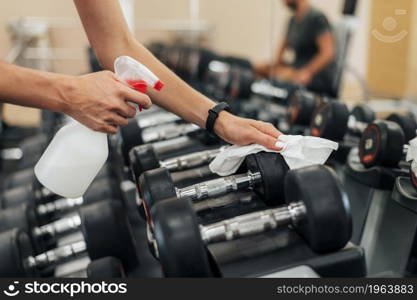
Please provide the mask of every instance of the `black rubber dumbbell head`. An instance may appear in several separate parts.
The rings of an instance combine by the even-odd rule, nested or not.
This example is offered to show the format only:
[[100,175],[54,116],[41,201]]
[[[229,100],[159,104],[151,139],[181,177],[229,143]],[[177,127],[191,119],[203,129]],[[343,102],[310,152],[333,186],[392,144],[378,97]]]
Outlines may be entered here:
[[17,187],[29,184],[31,184],[35,177],[34,170],[33,168],[27,168],[29,169],[24,169],[13,173],[4,178],[3,186],[3,190],[11,189]]
[[121,127],[120,132],[122,139],[122,146],[121,144],[122,149],[121,150],[125,165],[129,165],[129,153],[132,148],[136,146],[140,145],[144,143],[142,139],[142,130],[139,126],[137,121],[134,117],[133,119],[129,120],[128,125],[126,126]]
[[[26,232],[31,232],[33,228],[40,225],[38,218],[36,215],[34,206],[23,204],[16,207],[0,210],[0,232],[10,230],[16,228],[20,229]],[[47,240],[35,239],[30,234],[30,238],[33,246],[37,253],[42,252],[46,250]]]
[[34,270],[28,269],[24,264],[25,259],[30,256],[33,256],[35,253],[28,236],[22,230],[16,229],[11,230],[0,233],[0,255],[1,259],[0,270],[0,277],[35,277],[40,275]]
[[29,184],[13,188],[9,190],[4,191],[0,196],[1,209],[5,209],[19,206],[26,203],[30,205],[34,205],[38,204],[38,200],[30,184]]
[[108,256],[112,256],[121,260],[126,270],[130,270],[130,268],[134,268],[138,263],[134,244],[134,240],[128,220],[124,209],[119,202],[111,201],[103,201],[80,208],[80,215],[82,222],[82,230],[87,246],[87,250],[91,259],[94,260]]
[[336,101],[334,101],[320,108],[313,117],[310,127],[311,135],[324,138],[335,141],[339,141],[343,140],[348,128],[349,111],[346,105]]
[[375,119],[375,112],[369,107],[365,105],[357,105],[352,109],[351,114],[355,119],[357,121],[365,123],[372,123]]
[[302,90],[296,90],[291,96],[289,100],[289,106],[287,114],[287,118],[290,125],[298,124],[297,125],[307,126],[311,123],[311,119],[314,112],[316,108],[317,102],[313,94]]
[[259,152],[259,153],[248,155],[245,160],[245,163],[247,170],[253,173],[259,172],[262,177],[262,182],[257,184],[255,191],[267,205],[273,206],[285,203],[284,180],[289,168],[281,154],[266,152]]
[[94,203],[106,199],[122,199],[122,194],[119,186],[115,180],[109,177],[103,178],[93,181],[91,185],[88,188],[86,192],[83,196],[83,205]]
[[176,196],[175,186],[173,182],[170,174],[168,170],[163,168],[156,169],[144,172],[139,178],[139,184],[138,182],[139,190],[140,194],[143,201],[143,207],[145,215],[149,216],[149,209],[154,205],[159,202]]
[[146,171],[155,169],[160,167],[159,160],[157,155],[152,145],[147,144],[135,147],[129,153],[131,170],[133,173],[135,181],[137,181],[139,177],[142,173]]
[[247,69],[241,69],[239,70],[232,70],[233,72],[233,81],[231,85],[230,96],[235,99],[248,99],[252,94],[252,88],[251,90],[252,85],[256,79],[253,70]]
[[205,49],[201,49],[197,50],[197,59],[194,59],[195,63],[192,65],[196,64],[198,72],[197,72],[199,81],[200,80],[202,80],[206,75],[210,62],[216,59],[217,59],[217,55],[212,52],[212,51]]
[[87,278],[100,278],[104,279],[109,278],[122,278],[126,277],[125,271],[123,265],[120,260],[114,257],[106,257],[90,262],[87,268]]
[[312,249],[319,253],[324,253],[334,251],[343,248],[351,238],[352,230],[351,212],[348,198],[334,172],[330,168],[323,166],[314,166],[290,171],[287,176],[285,182],[286,203],[303,202],[306,208],[306,216],[297,223],[293,224],[296,229],[309,244]]
[[359,155],[361,163],[366,167],[369,168],[377,165],[389,167],[396,167],[403,156],[403,149],[405,142],[404,134],[400,126],[396,122],[377,120],[366,128],[359,143]]
[[391,114],[386,120],[394,122],[398,124],[402,129],[404,133],[406,143],[407,142],[408,142],[416,137],[417,135],[416,130],[417,132],[417,123],[413,116],[409,115],[408,115]]
[[164,274],[168,277],[207,277],[212,276],[212,272],[209,261],[206,248],[202,240],[196,217],[190,202],[185,199],[180,199],[172,198],[165,201],[157,203],[151,210],[151,215],[154,225],[154,233],[158,249],[159,257]]

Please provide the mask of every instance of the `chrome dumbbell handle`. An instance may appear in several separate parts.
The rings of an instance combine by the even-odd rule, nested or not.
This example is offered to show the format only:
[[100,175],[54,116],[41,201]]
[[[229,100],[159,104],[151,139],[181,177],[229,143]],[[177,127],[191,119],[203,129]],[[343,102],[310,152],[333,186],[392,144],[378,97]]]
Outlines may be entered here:
[[159,141],[152,144],[155,151],[164,153],[164,152],[172,150],[174,151],[177,149],[181,149],[186,147],[192,144],[194,142],[187,136],[183,136],[175,138],[169,140]]
[[143,117],[138,118],[137,122],[139,127],[143,129],[146,128],[159,125],[161,124],[170,123],[180,120],[180,119],[181,118],[174,114],[168,112],[163,111],[159,112],[155,112],[157,113],[147,115]]
[[81,225],[81,218],[77,213],[76,215],[58,220],[54,222],[38,227],[35,227],[32,232],[32,233],[35,238],[46,237],[44,236],[54,237],[74,231],[79,229]]
[[240,203],[246,203],[251,202],[253,197],[252,192],[247,192],[243,194],[241,193],[234,193],[222,196],[201,201],[193,204],[193,208],[196,213],[221,208],[226,206],[233,205]]
[[182,124],[173,126],[173,124],[167,124],[156,127],[153,127],[145,129],[142,134],[142,140],[146,143],[154,142],[157,141],[170,139],[193,132],[200,130],[198,126],[194,124]]
[[210,162],[220,153],[223,152],[226,147],[221,147],[216,149],[197,152],[177,157],[169,159],[164,160],[160,162],[160,167],[166,168],[170,171],[178,171],[195,167],[197,167]]
[[41,189],[37,189],[34,191],[36,199],[43,199],[48,197],[52,195],[54,195],[54,193],[48,189],[44,187],[39,188]]
[[47,251],[36,256],[31,256],[25,259],[24,264],[25,268],[30,269],[42,269],[52,265],[54,265],[66,262],[72,259],[77,258],[86,254],[87,247],[85,241],[80,241],[75,243],[67,245]]
[[263,95],[269,97],[274,97],[280,99],[286,99],[288,96],[288,91],[284,89],[271,85],[269,81],[265,80],[261,80],[252,84],[251,89],[252,92],[259,95]]
[[287,225],[291,223],[296,225],[306,214],[306,208],[302,202],[297,202],[286,206],[268,210],[261,211],[243,215],[205,226],[200,225],[200,230],[202,238],[205,243],[213,243],[232,240],[265,232],[271,230],[278,228],[276,227]]
[[355,131],[360,133],[364,132],[366,128],[367,128],[369,124],[364,122],[358,121],[353,115],[349,115],[348,122],[348,128]]
[[37,213],[39,216],[43,216],[51,214],[61,213],[66,212],[76,207],[77,207],[81,206],[84,202],[84,200],[81,196],[80,198],[75,198],[71,199],[67,198],[62,198],[55,201],[49,203],[43,204],[37,206]]
[[0,159],[3,160],[10,160],[8,161],[14,160],[18,160],[22,159],[23,155],[23,153],[21,149],[19,148],[6,148],[8,149],[4,149],[0,150]]
[[182,188],[176,188],[176,192],[177,198],[188,198],[194,201],[205,199],[211,197],[215,197],[223,195],[228,193],[242,189],[249,189],[254,187],[257,183],[261,182],[262,178],[260,172],[253,173],[249,172],[244,174],[230,176],[211,180],[186,187]]

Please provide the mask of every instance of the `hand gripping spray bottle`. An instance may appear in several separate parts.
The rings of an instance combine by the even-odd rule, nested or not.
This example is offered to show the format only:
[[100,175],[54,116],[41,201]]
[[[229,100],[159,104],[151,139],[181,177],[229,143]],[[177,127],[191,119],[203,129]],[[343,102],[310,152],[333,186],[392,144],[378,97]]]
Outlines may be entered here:
[[[34,168],[35,174],[40,183],[53,192],[63,197],[70,198],[77,198],[83,195],[107,159],[108,155],[108,142],[106,134],[94,131],[75,121],[73,121],[58,131]],[[147,87],[150,86],[157,90],[161,90],[164,84],[147,68],[135,60],[127,56],[120,56],[115,61],[115,72],[122,80],[132,88],[143,93],[147,92]]]

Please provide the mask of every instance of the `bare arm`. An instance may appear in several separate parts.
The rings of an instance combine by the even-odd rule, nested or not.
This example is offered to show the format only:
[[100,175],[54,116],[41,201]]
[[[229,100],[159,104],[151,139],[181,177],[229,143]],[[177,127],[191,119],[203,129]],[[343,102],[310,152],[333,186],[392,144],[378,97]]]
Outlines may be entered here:
[[126,118],[133,117],[135,113],[135,108],[125,102],[127,100],[148,107],[151,103],[148,96],[140,94],[134,91],[117,81],[115,75],[110,72],[102,72],[76,77],[34,70],[16,66],[0,61],[0,74],[5,75],[0,77],[0,102],[8,103],[65,113],[94,130],[101,131],[113,134],[117,132],[117,128],[127,124]]
[[283,60],[286,49],[287,51],[288,45],[288,41],[286,38],[279,47],[277,53],[276,59],[274,63],[274,67],[278,67],[284,65],[284,60]]
[[335,48],[333,35],[329,31],[319,36],[316,42],[319,49],[319,52],[305,68],[307,70],[314,75],[318,73],[324,69],[334,58],[335,54]]
[[318,53],[311,61],[308,65],[294,73],[293,81],[302,85],[308,85],[316,74],[323,70],[334,58],[335,54],[335,48],[333,35],[329,32],[325,32],[317,38],[317,45],[319,49]]
[[137,41],[129,31],[118,2],[114,0],[74,0],[90,42],[103,68],[109,70],[113,70],[114,61],[118,56],[125,55],[131,56],[145,65],[149,68],[166,84],[164,88],[161,92],[149,91],[153,102],[177,114],[186,120],[197,124],[202,127],[204,127],[209,109],[214,106],[214,102],[194,90],[185,83],[166,67],[155,58],[148,50]]
[[33,70],[12,65],[0,61],[0,74],[7,74],[7,76],[1,76],[0,83],[0,96],[1,102],[5,102],[17,105],[25,106],[43,109],[47,109],[58,112],[63,111],[65,106],[64,102],[60,97],[62,85],[61,82],[65,82],[68,78],[67,76]]
[[[214,106],[214,102],[193,89],[184,82],[154,57],[144,46],[139,43],[129,31],[119,4],[117,0],[74,0],[90,42],[101,64],[105,69],[113,70],[114,59],[121,55],[131,56],[148,67],[166,84],[161,92],[149,91],[152,101],[186,120],[194,123],[204,128],[208,114],[208,110]],[[236,117],[226,112],[221,112],[215,127],[215,132],[229,143],[242,144],[260,143],[272,149],[277,136],[281,133],[270,124]]]

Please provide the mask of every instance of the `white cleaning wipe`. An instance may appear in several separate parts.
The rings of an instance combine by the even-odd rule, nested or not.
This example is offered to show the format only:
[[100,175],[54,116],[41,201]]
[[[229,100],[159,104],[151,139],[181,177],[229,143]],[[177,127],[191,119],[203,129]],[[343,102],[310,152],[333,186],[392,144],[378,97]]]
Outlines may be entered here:
[[278,139],[276,146],[283,149],[281,151],[277,151],[268,149],[263,146],[256,144],[245,146],[238,146],[234,145],[229,147],[222,152],[210,163],[209,167],[212,172],[222,176],[227,176],[236,172],[244,161],[246,156],[257,153],[262,151],[267,152],[276,152],[281,154],[286,162],[290,169],[296,169],[318,164],[324,164],[330,156],[331,152],[338,149],[338,143],[328,140],[316,137],[306,136],[299,136],[281,135]]
[[417,159],[417,138],[415,138],[409,142],[409,148],[407,152],[406,159],[406,161],[416,161]]

